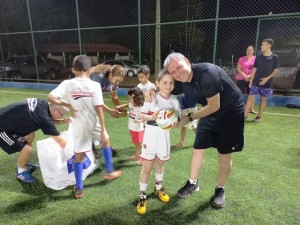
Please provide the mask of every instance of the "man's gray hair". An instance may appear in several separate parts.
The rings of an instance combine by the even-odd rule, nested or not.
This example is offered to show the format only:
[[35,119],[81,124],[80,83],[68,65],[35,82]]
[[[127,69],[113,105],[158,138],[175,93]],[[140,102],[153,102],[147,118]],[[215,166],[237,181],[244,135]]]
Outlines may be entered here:
[[175,52],[171,53],[166,57],[166,58],[163,65],[164,65],[164,68],[167,69],[169,65],[171,60],[174,59],[178,60],[179,61],[184,60],[186,58],[183,54]]
[[68,112],[69,110],[67,107],[59,105],[52,103],[49,102],[49,107],[57,109],[61,114],[64,114]]

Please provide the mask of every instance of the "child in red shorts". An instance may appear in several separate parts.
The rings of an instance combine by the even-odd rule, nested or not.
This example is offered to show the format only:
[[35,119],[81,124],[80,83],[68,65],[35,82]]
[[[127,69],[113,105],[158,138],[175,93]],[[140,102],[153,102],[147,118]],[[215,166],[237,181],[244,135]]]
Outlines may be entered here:
[[143,122],[140,118],[141,112],[142,107],[144,103],[144,96],[143,91],[139,88],[135,87],[137,88],[133,88],[129,89],[128,93],[129,103],[118,106],[117,107],[118,111],[120,109],[129,108],[128,127],[129,130],[131,135],[132,141],[132,142],[135,146],[135,154],[129,157],[129,160],[136,160],[138,165],[142,165],[140,158],[141,151],[142,147],[142,143],[144,135],[144,129]]

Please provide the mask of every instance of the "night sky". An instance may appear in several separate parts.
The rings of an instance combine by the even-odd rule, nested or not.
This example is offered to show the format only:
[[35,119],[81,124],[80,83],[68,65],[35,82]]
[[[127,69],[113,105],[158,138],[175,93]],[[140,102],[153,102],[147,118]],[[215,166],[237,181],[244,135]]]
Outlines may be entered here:
[[[109,42],[123,45],[138,52],[138,42],[137,29],[136,25],[138,21],[137,4],[137,0],[78,0],[79,7],[80,25],[83,28],[99,27],[120,26],[128,25],[128,28],[111,29],[97,29],[92,32],[82,30],[82,43],[102,43]],[[38,0],[29,0],[31,11],[33,30],[48,30],[71,29],[77,28],[76,8],[75,1],[67,0],[50,0],[46,1]],[[217,58],[224,58],[223,61],[229,60],[231,55],[237,57],[244,53],[245,47],[249,44],[254,44],[256,33],[257,19],[248,19],[246,20],[219,21],[218,39]],[[274,14],[300,12],[300,5],[299,0],[250,0],[246,1],[228,0],[220,0],[220,9],[219,18],[262,15],[267,15],[270,11]],[[213,19],[216,15],[216,1],[183,0],[179,1],[169,0],[161,0],[161,22],[184,21],[187,19],[187,14],[186,6],[189,5],[189,19]],[[26,1],[20,0],[1,0],[0,12],[2,17],[0,23],[0,32],[16,32],[29,31],[30,29],[26,7]],[[205,40],[202,47],[202,51],[193,53],[196,59],[211,61],[212,57],[214,28],[214,21],[206,23],[197,23],[196,27],[205,33]],[[173,50],[190,52],[184,48],[184,41],[185,35],[184,33],[179,41],[178,36],[179,25],[174,25],[172,30],[166,32],[169,37],[162,35],[161,39],[162,49],[162,57],[170,52],[170,45]],[[70,42],[78,43],[77,31],[72,32],[48,33],[45,39],[42,34],[36,34],[37,42],[63,43]],[[155,0],[141,1],[141,24],[155,24]],[[148,28],[142,27],[142,50],[143,58],[150,58],[150,52],[144,47],[154,43],[154,26],[149,26]],[[202,5],[199,8],[193,7],[193,3],[197,5]],[[6,42],[2,41],[5,49]],[[162,30],[166,28],[162,25]]]

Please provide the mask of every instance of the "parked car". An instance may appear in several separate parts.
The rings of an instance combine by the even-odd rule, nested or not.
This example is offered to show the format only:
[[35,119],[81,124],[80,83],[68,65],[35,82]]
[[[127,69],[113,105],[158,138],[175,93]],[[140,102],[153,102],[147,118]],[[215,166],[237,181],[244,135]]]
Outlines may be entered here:
[[[5,77],[14,81],[24,79],[36,79],[37,77],[34,56],[32,55],[22,55],[18,56],[14,56],[9,58],[4,61],[4,63],[0,64],[0,76]],[[52,80],[56,79],[59,73],[60,69],[60,63],[55,60],[50,60],[46,59],[41,56],[36,56],[38,72],[39,74],[39,78]]]
[[137,73],[139,66],[136,62],[129,60],[106,60],[108,61],[104,61],[103,64],[112,65],[120,65],[124,67],[124,71],[126,76],[130,77],[137,76]]

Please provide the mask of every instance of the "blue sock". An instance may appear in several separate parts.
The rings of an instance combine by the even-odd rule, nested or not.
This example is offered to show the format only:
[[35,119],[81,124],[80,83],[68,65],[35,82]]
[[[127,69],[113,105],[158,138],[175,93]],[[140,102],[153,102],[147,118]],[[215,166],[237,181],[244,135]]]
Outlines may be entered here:
[[102,154],[104,159],[105,169],[107,173],[110,173],[114,171],[114,167],[112,158],[112,154],[111,147],[103,147],[102,150]]
[[83,163],[81,162],[77,163],[77,161],[74,166],[74,170],[76,182],[76,189],[78,190],[82,190],[83,188],[82,176],[83,170]]

